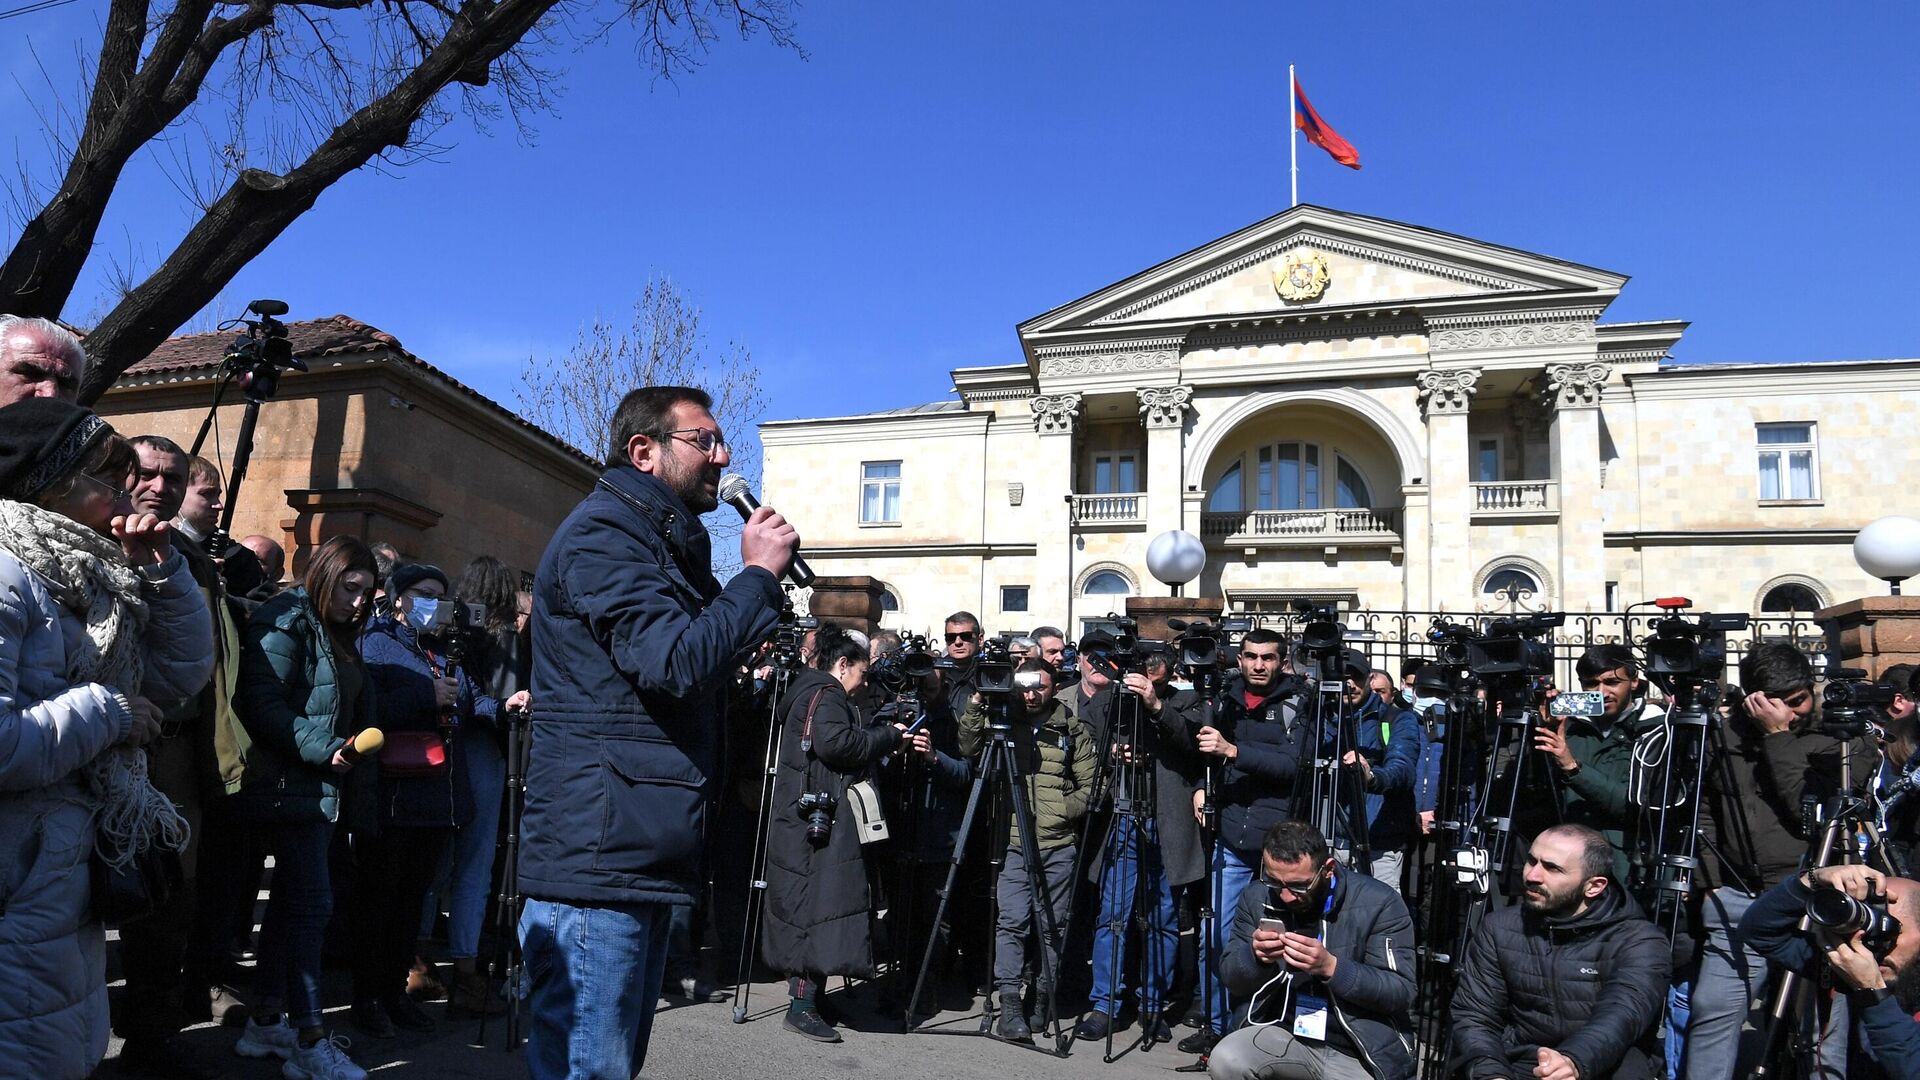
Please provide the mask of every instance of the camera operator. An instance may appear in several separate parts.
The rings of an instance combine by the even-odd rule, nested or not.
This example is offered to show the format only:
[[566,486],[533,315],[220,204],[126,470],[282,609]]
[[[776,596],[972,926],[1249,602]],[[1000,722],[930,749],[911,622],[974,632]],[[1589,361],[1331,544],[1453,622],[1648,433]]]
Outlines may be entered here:
[[948,617],[944,624],[946,653],[945,661],[940,668],[943,693],[950,715],[957,718],[965,714],[978,687],[974,669],[979,657],[984,632],[977,617],[967,611],[957,611]]
[[1231,914],[1230,942],[1221,962],[1228,986],[1238,998],[1250,999],[1247,1024],[1220,1041],[1209,1056],[1208,1073],[1215,1080],[1358,1080],[1414,1076],[1408,1012],[1415,994],[1412,917],[1400,896],[1376,880],[1341,868],[1320,833],[1305,822],[1285,821],[1272,826],[1263,838],[1261,887],[1244,890]]
[[[1120,687],[1137,699],[1144,715],[1138,733],[1115,730],[1114,717],[1120,697],[1113,694],[1094,725],[1098,742],[1109,754],[1110,766],[1151,764],[1154,804],[1133,803],[1133,817],[1118,816],[1106,827],[1119,835],[1103,834],[1089,869],[1099,887],[1099,913],[1095,923],[1092,953],[1091,1013],[1076,1027],[1076,1039],[1103,1039],[1120,1016],[1127,981],[1126,942],[1136,901],[1152,906],[1139,935],[1138,995],[1143,1033],[1154,1042],[1169,1041],[1171,1032],[1162,1016],[1171,989],[1179,940],[1179,919],[1175,898],[1178,888],[1206,877],[1207,854],[1201,847],[1198,823],[1191,810],[1199,763],[1186,748],[1202,705],[1194,693],[1172,688],[1170,659],[1162,652],[1140,655],[1137,670],[1123,674]],[[1116,856],[1110,865],[1104,860],[1109,851]],[[1137,894],[1143,887],[1149,894],[1144,901]],[[1090,659],[1089,672],[1101,666]]]
[[[1053,697],[1053,669],[1045,660],[1030,658],[1019,662],[1014,674],[1034,680],[1021,688],[1017,703],[1011,703],[1011,742],[1037,835],[1026,839],[1008,813],[1005,857],[995,886],[998,909],[993,974],[1001,1008],[997,1032],[1003,1040],[1024,1041],[1053,1021],[1048,1009],[1052,988],[1041,982],[1034,986],[1035,1013],[1030,1023],[1023,1002],[1022,977],[1028,942],[1036,937],[1051,959],[1034,967],[1037,972],[1060,971],[1060,938],[1070,912],[1078,830],[1087,810],[1098,764],[1096,742],[1090,729]],[[988,741],[988,704],[977,694],[960,722],[959,749],[968,759],[977,756]],[[1056,934],[1051,939],[1033,924],[1029,864],[1037,862],[1044,892],[1042,901],[1051,912]]]
[[[1291,814],[1294,779],[1307,752],[1308,726],[1299,721],[1302,682],[1285,670],[1281,635],[1258,627],[1243,636],[1237,658],[1237,670],[1226,678],[1212,724],[1200,729],[1195,745],[1199,752],[1222,760],[1216,788],[1218,832],[1210,868],[1218,891],[1214,909],[1223,913],[1233,910],[1260,864],[1262,846],[1268,829]],[[1225,1034],[1230,1010],[1217,1006],[1211,1010],[1214,1035]],[[1204,789],[1192,792],[1192,813],[1201,819]],[[1220,919],[1217,948],[1227,948],[1228,920]],[[1226,986],[1220,972],[1208,972],[1220,996],[1225,997]]]
[[1879,746],[1882,760],[1875,773],[1872,788],[1883,839],[1897,854],[1896,866],[1912,868],[1916,841],[1920,836],[1920,799],[1913,796],[1913,788],[1920,785],[1920,762],[1915,753],[1920,734],[1917,728],[1913,692],[1914,676],[1920,669],[1910,664],[1896,664],[1884,670],[1876,681],[1890,690],[1892,699],[1884,708],[1885,720],[1880,726]]
[[[1371,672],[1351,656],[1344,670],[1343,701],[1353,719],[1355,748],[1344,752],[1343,761],[1364,789],[1369,865],[1359,868],[1399,892],[1407,850],[1415,835],[1414,785],[1419,764],[1420,744],[1419,724],[1413,713],[1392,703],[1390,679],[1382,672]],[[1348,800],[1340,801],[1341,834],[1333,839],[1336,855],[1343,865],[1352,865],[1352,829]],[[1386,678],[1388,694],[1384,696],[1371,684]]]
[[[1854,754],[1853,775],[1860,784],[1872,775],[1873,761],[1862,746],[1848,746],[1817,729],[1813,666],[1792,644],[1770,642],[1757,645],[1740,660],[1739,673],[1744,695],[1733,700],[1726,723],[1726,754],[1719,769],[1709,773],[1708,797],[1702,808],[1699,930],[1702,946],[1697,969],[1685,987],[1689,1015],[1685,1037],[1684,1075],[1691,1080],[1724,1080],[1751,1070],[1762,1052],[1758,1029],[1745,1031],[1749,1009],[1762,1000],[1767,971],[1742,934],[1742,917],[1761,893],[1800,870],[1811,839],[1803,820],[1802,799],[1824,801],[1838,792],[1841,753]],[[1837,1044],[1844,1060],[1845,1025],[1837,1023],[1828,1044]]]
[[841,1041],[838,1032],[821,1017],[817,1005],[821,983],[828,974],[875,976],[872,913],[878,906],[871,895],[865,851],[848,802],[848,787],[871,776],[881,757],[913,745],[904,725],[864,721],[850,699],[864,685],[869,667],[867,642],[841,627],[819,627],[811,667],[797,674],[786,694],[772,822],[768,830],[766,911],[760,944],[765,963],[789,976],[790,1005],[782,1026],[807,1038],[832,1044]]
[[1057,673],[1065,655],[1065,636],[1057,627],[1044,625],[1035,628],[1028,636],[1034,643],[1028,656],[1046,661]]
[[[1920,1078],[1920,1023],[1913,1018],[1920,1009],[1920,964],[1915,963],[1920,937],[1920,883],[1900,878],[1887,878],[1868,866],[1835,865],[1791,876],[1759,898],[1740,921],[1740,930],[1754,952],[1775,964],[1811,979],[1821,976],[1822,961],[1859,1024],[1866,1050],[1889,1076],[1901,1080]],[[1803,933],[1799,928],[1803,916],[1813,916],[1816,894],[1835,890],[1856,903],[1837,905],[1855,919],[1841,934],[1818,925]],[[1819,1048],[1822,1069],[1846,1070],[1844,1045],[1836,1055],[1828,1043]],[[1893,920],[1886,933],[1869,934],[1858,922],[1877,922],[1890,915]],[[1831,906],[1839,898],[1829,896],[1821,907]]]
[[[1646,686],[1631,648],[1620,643],[1590,646],[1576,662],[1575,671],[1583,691],[1598,691],[1605,700],[1605,712],[1599,717],[1546,717],[1536,728],[1533,747],[1552,760],[1551,784],[1557,823],[1588,825],[1604,834],[1614,849],[1614,881],[1624,882],[1629,858],[1626,830],[1633,817],[1627,794],[1636,740],[1660,725],[1665,712],[1645,702]],[[1535,823],[1545,822],[1536,814]]]
[[1523,903],[1490,911],[1470,938],[1452,1004],[1454,1068],[1468,1080],[1499,1078],[1551,1080],[1639,1080],[1660,1075],[1661,1059],[1650,1043],[1667,985],[1670,949],[1667,940],[1612,878],[1612,846],[1601,833],[1585,825],[1562,825],[1543,831],[1534,841],[1527,857]]
[[1418,721],[1420,752],[1414,788],[1414,801],[1418,831],[1421,836],[1428,836],[1435,828],[1439,793],[1442,782],[1444,720],[1432,716],[1434,705],[1444,703],[1442,698],[1420,696],[1416,689],[1416,681],[1419,671],[1433,663],[1431,657],[1409,656],[1400,664],[1401,688],[1394,700],[1399,707],[1412,712]]

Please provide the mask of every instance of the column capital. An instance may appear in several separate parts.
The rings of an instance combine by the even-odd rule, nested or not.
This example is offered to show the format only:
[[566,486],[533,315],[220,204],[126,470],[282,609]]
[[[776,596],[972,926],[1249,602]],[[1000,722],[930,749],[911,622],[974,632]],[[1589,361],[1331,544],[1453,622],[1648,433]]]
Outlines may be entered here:
[[1139,411],[1147,428],[1170,428],[1177,429],[1183,427],[1193,392],[1191,386],[1174,386],[1161,388],[1142,388],[1138,389]]
[[1076,418],[1082,404],[1082,395],[1076,392],[1053,395],[1036,395],[1030,399],[1036,431],[1041,434],[1072,434]]
[[1599,408],[1602,393],[1610,372],[1608,365],[1595,361],[1578,364],[1556,364],[1548,366],[1546,370],[1548,384],[1543,396],[1557,410]]
[[1469,411],[1472,396],[1476,393],[1481,371],[1475,368],[1454,368],[1450,369],[1432,369],[1419,373],[1417,380],[1426,417],[1445,414],[1463,414]]

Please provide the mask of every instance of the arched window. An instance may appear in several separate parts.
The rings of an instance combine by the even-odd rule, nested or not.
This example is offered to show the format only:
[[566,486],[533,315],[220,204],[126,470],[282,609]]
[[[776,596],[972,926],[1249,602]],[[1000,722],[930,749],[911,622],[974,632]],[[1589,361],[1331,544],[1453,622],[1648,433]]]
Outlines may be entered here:
[[884,613],[897,613],[900,609],[900,604],[898,598],[890,588],[885,588],[880,599],[880,610]]
[[1244,503],[1242,491],[1242,471],[1240,462],[1236,459],[1219,477],[1209,495],[1207,509],[1212,512],[1238,512],[1244,510]]
[[1339,508],[1368,508],[1374,505],[1369,486],[1361,472],[1342,455],[1337,455],[1337,496]]
[[1102,595],[1125,595],[1131,591],[1131,587],[1124,577],[1114,571],[1099,571],[1090,576],[1083,587],[1082,594],[1087,596]]
[[1762,601],[1761,612],[1816,612],[1824,606],[1816,592],[1807,585],[1795,583],[1785,583],[1769,589]]
[[1487,576],[1482,588],[1483,594],[1489,597],[1496,597],[1513,602],[1538,598],[1542,592],[1540,584],[1531,574],[1523,570],[1509,567],[1497,570]]

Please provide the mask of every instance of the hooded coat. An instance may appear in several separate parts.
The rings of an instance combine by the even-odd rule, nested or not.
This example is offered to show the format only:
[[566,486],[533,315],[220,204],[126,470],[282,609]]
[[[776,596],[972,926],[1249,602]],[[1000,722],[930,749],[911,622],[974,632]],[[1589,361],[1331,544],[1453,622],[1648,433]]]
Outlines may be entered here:
[[[847,787],[867,777],[877,760],[900,747],[899,732],[889,724],[864,721],[837,679],[811,667],[797,674],[784,697],[780,748],[767,841],[767,888],[761,945],[764,962],[789,975],[852,975],[871,978],[875,973],[873,923],[875,908],[865,855],[847,805]],[[821,793],[831,796],[831,826],[825,846],[816,846],[808,837],[807,813],[798,804],[803,793]]]

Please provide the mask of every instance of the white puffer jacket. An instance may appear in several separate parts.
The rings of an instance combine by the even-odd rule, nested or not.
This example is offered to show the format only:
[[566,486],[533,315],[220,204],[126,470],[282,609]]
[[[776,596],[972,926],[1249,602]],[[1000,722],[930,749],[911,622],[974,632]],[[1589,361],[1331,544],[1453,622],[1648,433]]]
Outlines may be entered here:
[[[63,677],[71,651],[86,643],[84,623],[50,596],[48,581],[0,549],[0,973],[0,1059],[6,1074],[58,1080],[87,1077],[104,1057],[109,1033],[103,926],[89,921],[88,856],[96,837],[79,770],[107,748],[125,739],[133,721],[111,690],[99,684],[69,685]],[[195,693],[211,674],[213,648],[211,619],[183,558],[178,553],[148,576],[152,582],[142,695],[164,705]]]

